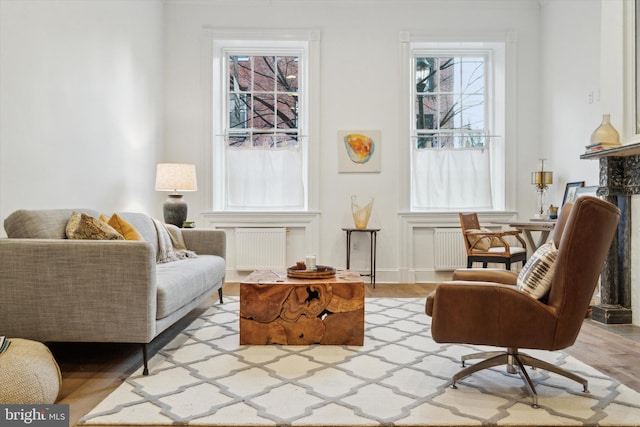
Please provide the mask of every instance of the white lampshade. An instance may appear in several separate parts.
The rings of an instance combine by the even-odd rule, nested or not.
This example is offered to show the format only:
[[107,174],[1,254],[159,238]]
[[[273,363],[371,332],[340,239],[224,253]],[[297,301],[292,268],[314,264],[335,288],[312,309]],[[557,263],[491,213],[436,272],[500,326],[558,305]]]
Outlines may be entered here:
[[189,164],[161,163],[157,165],[155,189],[157,191],[197,191],[197,182],[195,165]]

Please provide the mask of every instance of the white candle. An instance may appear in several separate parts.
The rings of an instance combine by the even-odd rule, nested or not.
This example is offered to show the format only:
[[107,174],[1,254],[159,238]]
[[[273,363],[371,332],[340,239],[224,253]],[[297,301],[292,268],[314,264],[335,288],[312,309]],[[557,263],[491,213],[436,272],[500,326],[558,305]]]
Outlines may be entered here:
[[315,270],[316,268],[316,256],[312,255],[308,255],[307,257],[306,255],[306,268],[309,270]]

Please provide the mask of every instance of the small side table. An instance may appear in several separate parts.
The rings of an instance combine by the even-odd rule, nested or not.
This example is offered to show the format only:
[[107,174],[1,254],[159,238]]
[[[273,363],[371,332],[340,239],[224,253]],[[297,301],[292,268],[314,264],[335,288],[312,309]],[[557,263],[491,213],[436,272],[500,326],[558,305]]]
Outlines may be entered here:
[[363,276],[369,276],[374,288],[375,288],[376,278],[376,246],[377,232],[380,231],[380,228],[372,229],[367,228],[363,229],[349,228],[342,228],[342,230],[346,232],[346,269],[349,270],[350,268],[351,242],[351,233],[356,232],[364,232],[370,234],[370,274],[360,274]]

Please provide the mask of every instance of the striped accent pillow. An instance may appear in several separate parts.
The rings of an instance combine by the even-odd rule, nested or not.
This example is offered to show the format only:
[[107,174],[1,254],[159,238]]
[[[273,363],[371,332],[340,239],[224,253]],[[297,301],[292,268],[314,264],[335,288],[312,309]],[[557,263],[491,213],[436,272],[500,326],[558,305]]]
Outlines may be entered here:
[[520,272],[517,279],[517,289],[528,294],[533,298],[538,299],[543,298],[550,289],[555,267],[555,262],[557,258],[558,251],[552,241],[539,247],[527,262]]

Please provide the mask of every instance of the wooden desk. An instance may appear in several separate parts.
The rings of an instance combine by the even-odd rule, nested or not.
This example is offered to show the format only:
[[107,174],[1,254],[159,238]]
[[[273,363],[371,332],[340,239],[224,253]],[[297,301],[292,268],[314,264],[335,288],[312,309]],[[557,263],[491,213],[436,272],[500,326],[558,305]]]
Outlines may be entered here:
[[289,278],[286,272],[256,271],[240,284],[240,344],[265,345],[269,344],[298,345],[323,344],[332,345],[363,345],[364,337],[364,282],[358,273],[347,271],[337,271],[335,277],[324,279],[299,279]]
[[[491,222],[494,224],[507,225],[520,231],[524,234],[525,239],[527,243],[529,256],[547,241],[550,233],[555,226],[556,222],[555,220],[516,220],[514,221],[497,221]],[[532,237],[532,232],[539,232],[538,240],[537,241]]]

